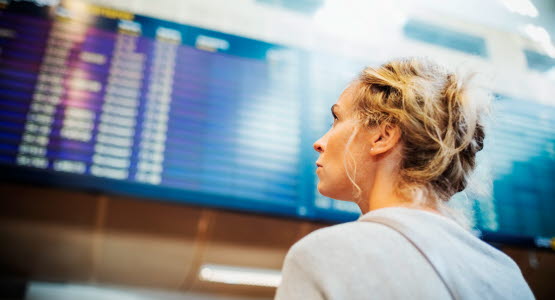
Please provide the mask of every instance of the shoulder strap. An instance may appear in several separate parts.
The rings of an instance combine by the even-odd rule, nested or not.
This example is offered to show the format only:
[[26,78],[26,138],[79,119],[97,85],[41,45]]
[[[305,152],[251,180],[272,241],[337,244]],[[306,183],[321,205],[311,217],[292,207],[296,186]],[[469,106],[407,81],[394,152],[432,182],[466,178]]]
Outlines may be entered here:
[[455,297],[456,293],[451,285],[452,283],[449,279],[447,266],[444,262],[444,256],[439,253],[436,249],[425,237],[394,219],[381,216],[368,216],[360,221],[367,221],[382,224],[398,232],[414,246],[430,264],[446,287],[452,299],[457,299],[460,297]]

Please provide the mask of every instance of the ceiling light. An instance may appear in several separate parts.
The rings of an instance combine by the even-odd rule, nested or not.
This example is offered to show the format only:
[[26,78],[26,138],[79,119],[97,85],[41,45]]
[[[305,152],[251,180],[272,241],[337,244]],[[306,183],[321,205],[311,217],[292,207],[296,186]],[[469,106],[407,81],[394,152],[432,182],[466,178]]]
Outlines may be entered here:
[[508,10],[514,13],[517,13],[526,16],[533,17],[537,17],[538,15],[538,11],[534,4],[529,0],[499,0]]
[[545,28],[543,27],[531,24],[524,25],[526,26],[521,27],[521,31],[525,33],[530,39],[539,44],[539,45],[545,53],[551,57],[555,58],[555,47],[552,42],[549,34]]
[[400,35],[401,28],[405,24],[407,17],[397,0],[382,1],[350,0],[346,2],[342,0],[327,0],[323,6],[315,14],[313,18],[314,24],[323,31],[337,35],[343,38],[359,41],[381,41],[382,43]]
[[262,286],[271,287],[277,287],[281,281],[281,273],[276,270],[270,269],[252,268],[220,265],[206,264],[207,265],[202,265],[199,274],[199,278],[204,281],[216,282],[229,284]]

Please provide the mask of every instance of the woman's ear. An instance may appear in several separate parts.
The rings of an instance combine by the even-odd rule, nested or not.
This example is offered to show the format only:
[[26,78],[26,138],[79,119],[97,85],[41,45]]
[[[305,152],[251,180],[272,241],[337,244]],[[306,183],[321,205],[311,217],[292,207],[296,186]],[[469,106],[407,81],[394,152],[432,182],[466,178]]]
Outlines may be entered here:
[[384,153],[395,147],[400,140],[401,136],[401,132],[400,128],[396,125],[389,123],[381,124],[376,128],[374,133],[371,137],[371,150],[370,148],[371,155],[376,155]]

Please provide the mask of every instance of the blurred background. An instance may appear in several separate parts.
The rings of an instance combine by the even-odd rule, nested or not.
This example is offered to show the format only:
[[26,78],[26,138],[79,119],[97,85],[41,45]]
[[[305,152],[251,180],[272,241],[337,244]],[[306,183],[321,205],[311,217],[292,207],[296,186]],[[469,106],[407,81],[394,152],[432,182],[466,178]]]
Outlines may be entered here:
[[428,56],[461,73],[476,72],[481,85],[492,92],[493,104],[486,141],[471,188],[452,197],[452,205],[466,213],[477,235],[515,259],[538,299],[555,298],[555,217],[555,3],[551,0],[390,0],[231,0],[0,1],[0,298],[30,299],[271,299],[280,281],[280,270],[288,247],[315,229],[358,219],[360,212],[354,204],[324,198],[317,193],[312,143],[327,130],[332,120],[329,109],[344,88],[366,66],[378,66],[388,60],[405,56]]

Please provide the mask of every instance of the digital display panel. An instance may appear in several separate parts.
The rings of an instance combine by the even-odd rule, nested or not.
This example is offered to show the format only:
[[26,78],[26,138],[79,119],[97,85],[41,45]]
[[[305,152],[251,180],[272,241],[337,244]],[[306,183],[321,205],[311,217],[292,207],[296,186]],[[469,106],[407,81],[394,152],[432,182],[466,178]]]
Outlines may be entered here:
[[[1,36],[0,88],[2,93],[0,125],[1,145],[0,161],[4,164],[76,175],[73,179],[107,178],[113,181],[93,183],[101,189],[119,186],[114,181],[121,181],[155,187],[162,187],[216,196],[232,197],[296,210],[298,203],[300,131],[300,53],[292,49],[193,27],[122,13],[115,19],[89,14],[83,16],[67,7],[61,6],[55,9],[41,9],[45,17],[4,10],[0,18]],[[159,197],[172,195],[171,191],[159,190]],[[183,195],[177,196],[194,200],[198,197]]]
[[[354,220],[361,214],[355,204],[321,197],[316,190],[315,162],[317,155],[311,144],[327,130],[331,119],[329,109],[344,88],[365,65],[377,64],[307,51],[92,5],[70,5],[74,0],[56,7],[36,6],[31,2],[16,1],[3,5],[0,11],[0,173],[2,178],[66,187],[117,193],[163,200],[336,222]],[[494,182],[490,197],[468,200],[465,208],[475,225],[486,232],[522,236],[555,236],[555,224],[549,213],[555,209],[553,200],[555,109],[501,96],[497,102],[496,121],[491,132],[493,139],[482,160],[493,162]],[[524,137],[528,143],[515,143]]]

